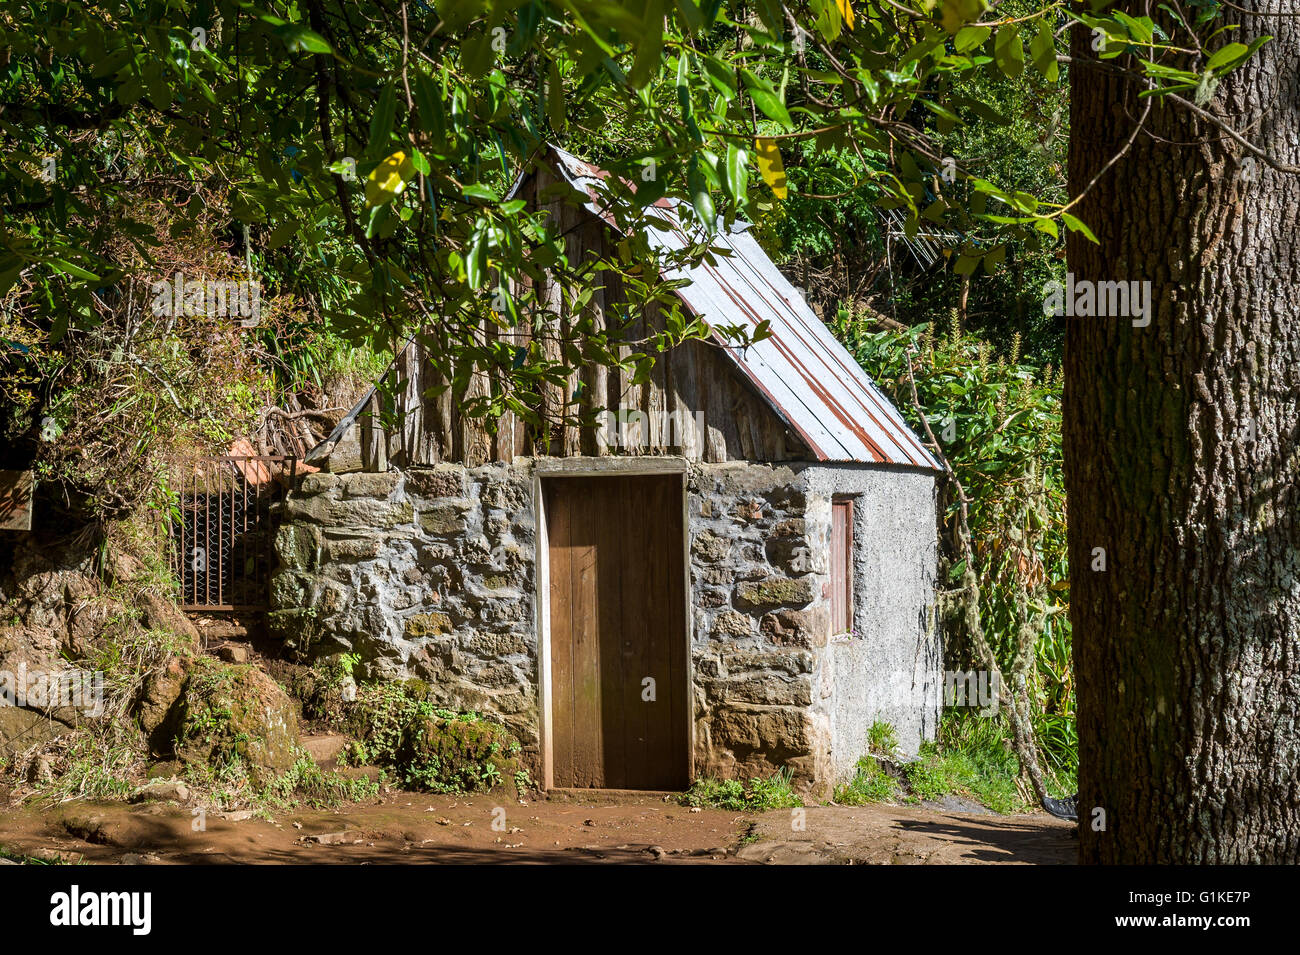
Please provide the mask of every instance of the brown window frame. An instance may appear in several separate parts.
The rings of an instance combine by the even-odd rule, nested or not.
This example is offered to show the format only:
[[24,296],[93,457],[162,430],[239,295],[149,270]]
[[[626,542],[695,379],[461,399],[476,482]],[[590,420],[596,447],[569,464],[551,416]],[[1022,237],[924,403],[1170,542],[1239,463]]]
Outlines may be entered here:
[[832,500],[830,577],[831,575],[831,614],[832,634],[852,633],[854,614],[853,588],[854,522],[855,514],[853,497],[833,496]]

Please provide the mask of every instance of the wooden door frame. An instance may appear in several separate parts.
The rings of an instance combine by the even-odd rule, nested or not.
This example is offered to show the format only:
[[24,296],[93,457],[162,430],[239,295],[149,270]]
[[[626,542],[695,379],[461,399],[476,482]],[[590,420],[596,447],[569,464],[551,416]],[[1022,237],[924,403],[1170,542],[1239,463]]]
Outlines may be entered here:
[[695,779],[694,671],[691,649],[693,629],[693,608],[690,559],[690,529],[687,487],[688,463],[683,457],[627,458],[613,456],[598,458],[557,458],[538,464],[533,470],[533,492],[536,527],[536,580],[535,621],[538,638],[538,699],[539,733],[542,767],[542,789],[553,789],[553,721],[551,709],[551,646],[549,542],[543,485],[548,480],[569,477],[679,476],[681,489],[684,625],[686,760],[686,781]]

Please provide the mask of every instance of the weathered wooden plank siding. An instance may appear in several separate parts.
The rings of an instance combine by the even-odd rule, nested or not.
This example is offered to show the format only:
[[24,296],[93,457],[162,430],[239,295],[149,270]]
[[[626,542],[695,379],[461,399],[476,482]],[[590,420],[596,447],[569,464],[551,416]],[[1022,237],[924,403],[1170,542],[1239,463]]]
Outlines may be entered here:
[[[624,297],[617,273],[598,272],[598,290],[581,314],[569,314],[559,282],[548,278],[537,291],[541,307],[557,316],[549,325],[542,346],[549,357],[565,356],[576,369],[565,386],[546,387],[539,410],[540,428],[507,414],[492,434],[480,421],[460,413],[463,402],[502,386],[488,373],[476,372],[465,391],[430,393],[443,383],[445,356],[430,354],[424,341],[416,339],[397,360],[389,381],[397,388],[388,417],[396,422],[382,428],[378,395],[362,419],[362,459],[369,470],[452,461],[474,465],[489,461],[508,462],[525,453],[568,456],[681,454],[688,459],[712,463],[740,460],[778,461],[810,458],[808,451],[716,344],[692,340],[660,356],[647,382],[636,383],[630,370],[610,369],[581,355],[584,335],[608,329],[622,358],[648,349],[647,340],[663,329],[664,317],[653,307],[647,315],[627,315],[620,305]],[[566,251],[573,268],[606,254],[610,236],[605,223],[585,210],[559,201],[554,195],[558,177],[544,166],[521,187],[520,197],[545,207],[564,232]],[[493,327],[477,329],[480,342],[497,335],[525,345],[533,335],[529,328],[502,331]],[[585,428],[579,424],[584,415],[598,422]],[[601,431],[608,421],[619,421],[621,426]]]

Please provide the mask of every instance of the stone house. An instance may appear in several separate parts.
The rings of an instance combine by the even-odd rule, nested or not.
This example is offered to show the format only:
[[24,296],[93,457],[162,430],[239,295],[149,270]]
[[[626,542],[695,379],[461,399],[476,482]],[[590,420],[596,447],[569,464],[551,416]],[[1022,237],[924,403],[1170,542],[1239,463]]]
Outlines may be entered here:
[[[600,367],[582,371],[585,387],[567,392],[618,411],[606,428],[529,428],[505,419],[492,435],[461,419],[449,389],[425,398],[437,374],[415,341],[396,359],[396,426],[380,427],[380,391],[367,396],[308,460],[323,467],[290,493],[276,544],[280,565],[272,580],[272,630],[319,655],[357,653],[364,678],[420,679],[440,705],[488,714],[513,730],[544,786],[680,790],[694,777],[749,778],[787,769],[801,787],[821,794],[852,773],[874,720],[891,722],[905,751],[932,736],[939,711],[941,646],[935,615],[937,461],[740,224],[717,240],[733,253],[687,271],[692,283],[678,290],[687,311],[716,322],[770,322],[773,336],[742,351],[718,343],[690,342],[668,353],[643,385]],[[515,189],[565,222],[571,256],[597,252],[618,234],[602,210],[601,171],[552,147]],[[674,232],[657,234],[656,242],[685,242]]]

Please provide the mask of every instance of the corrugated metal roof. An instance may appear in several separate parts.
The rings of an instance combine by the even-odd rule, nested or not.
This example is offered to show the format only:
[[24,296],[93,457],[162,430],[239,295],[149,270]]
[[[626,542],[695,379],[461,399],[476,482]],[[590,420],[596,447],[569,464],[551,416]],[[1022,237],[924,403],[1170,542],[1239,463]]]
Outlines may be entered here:
[[[942,471],[940,463],[912,432],[899,412],[827,328],[751,236],[749,223],[736,222],[729,233],[710,236],[710,246],[731,252],[689,269],[665,270],[666,279],[688,278],[691,283],[676,292],[694,314],[713,323],[756,326],[763,321],[769,322],[772,336],[743,350],[719,343],[741,371],[821,461],[832,462],[880,462]],[[609,174],[552,145],[558,169],[573,186],[590,197],[587,208],[613,225],[613,217],[602,204],[600,184]],[[675,213],[674,200],[659,200],[655,214],[672,227],[667,231],[647,229],[651,243],[669,250],[681,250],[692,243]]]

